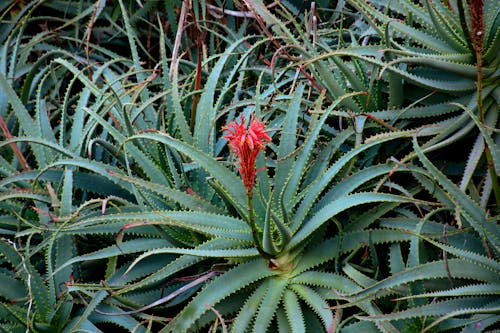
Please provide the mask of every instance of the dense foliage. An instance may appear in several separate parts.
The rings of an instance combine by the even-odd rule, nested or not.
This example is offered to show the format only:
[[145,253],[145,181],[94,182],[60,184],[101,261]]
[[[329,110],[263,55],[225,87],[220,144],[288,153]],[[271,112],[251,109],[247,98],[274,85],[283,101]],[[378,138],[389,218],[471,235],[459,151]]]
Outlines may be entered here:
[[500,153],[499,116],[500,94],[500,2],[492,0],[429,0],[361,1],[315,2],[299,1],[211,1],[53,0],[29,1],[4,0],[0,5],[0,326],[1,332],[209,332],[488,332],[500,323]]

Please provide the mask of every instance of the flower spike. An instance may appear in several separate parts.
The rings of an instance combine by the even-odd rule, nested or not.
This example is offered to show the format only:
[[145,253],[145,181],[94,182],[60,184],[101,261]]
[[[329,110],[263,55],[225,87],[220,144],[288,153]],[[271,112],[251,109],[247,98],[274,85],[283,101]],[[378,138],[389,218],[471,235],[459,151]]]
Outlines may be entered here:
[[258,120],[252,115],[248,127],[245,126],[245,119],[243,115],[240,118],[240,122],[237,120],[229,123],[222,128],[227,132],[223,137],[229,141],[229,148],[238,158],[238,169],[248,194],[252,193],[255,181],[255,176],[257,171],[255,168],[255,163],[259,152],[265,148],[265,144],[271,140],[265,130],[265,126],[263,122]]

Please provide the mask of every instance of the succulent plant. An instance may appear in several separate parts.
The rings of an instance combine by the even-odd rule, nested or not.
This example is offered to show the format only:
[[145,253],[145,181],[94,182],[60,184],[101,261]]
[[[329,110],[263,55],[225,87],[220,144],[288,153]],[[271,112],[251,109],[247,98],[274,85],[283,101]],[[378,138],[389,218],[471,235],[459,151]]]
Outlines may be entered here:
[[[497,178],[499,173],[498,136],[492,129],[497,127],[499,110],[499,63],[498,51],[500,44],[500,6],[494,1],[423,1],[419,4],[408,1],[392,1],[389,9],[379,1],[366,2],[353,0],[351,4],[360,11],[376,32],[372,37],[379,40],[378,44],[383,55],[383,59],[363,56],[363,60],[376,65],[383,70],[380,76],[387,76],[391,100],[398,101],[385,110],[370,113],[371,115],[389,122],[399,128],[411,128],[417,125],[428,124],[439,128],[435,136],[423,145],[424,151],[428,152],[441,149],[454,149],[470,136],[475,136],[468,148],[469,156],[461,174],[460,189],[473,195],[479,192],[478,199],[482,208],[496,210],[500,203],[500,189]],[[492,193],[495,204],[489,208]]]
[[[0,55],[0,244],[0,330],[8,332],[194,332],[198,331],[271,332],[341,332],[486,331],[498,325],[500,229],[498,225],[498,108],[498,74],[499,6],[493,1],[393,1],[388,8],[384,2],[339,1],[334,11],[312,4],[307,9],[290,0],[268,6],[261,1],[215,3],[180,1],[98,1],[7,1],[1,4]],[[467,161],[453,162],[442,151],[467,144],[471,152]]]

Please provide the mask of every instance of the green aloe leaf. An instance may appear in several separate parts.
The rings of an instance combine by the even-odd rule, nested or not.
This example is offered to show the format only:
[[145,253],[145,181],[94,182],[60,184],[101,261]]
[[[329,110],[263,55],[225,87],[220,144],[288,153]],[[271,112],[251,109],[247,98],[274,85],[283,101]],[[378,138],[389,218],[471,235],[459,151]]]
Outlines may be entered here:
[[[281,129],[280,142],[277,153],[277,164],[274,179],[275,188],[280,189],[285,189],[285,183],[292,169],[293,159],[291,155],[295,149],[297,140],[297,134],[298,120],[300,108],[300,104],[304,90],[304,86],[300,85],[295,91],[292,97],[284,119],[283,124]],[[279,196],[282,195],[279,191],[275,191],[275,202],[279,202]]]
[[379,291],[388,291],[397,292],[392,288],[411,282],[423,280],[429,280],[441,278],[448,278],[449,276],[459,278],[467,278],[492,283],[496,283],[496,274],[480,266],[461,259],[450,259],[446,261],[443,260],[431,262],[408,268],[374,284],[358,292],[343,295],[345,299],[352,303],[355,303],[377,297]]
[[497,252],[500,252],[500,229],[497,224],[492,223],[486,219],[485,213],[477,203],[476,203],[463,192],[437,168],[434,166],[424,154],[418,143],[416,138],[413,138],[413,144],[414,148],[420,160],[424,166],[433,176],[448,194],[449,198],[456,206],[456,208],[474,228],[481,236],[489,240]]
[[490,283],[488,284],[476,284],[453,288],[445,290],[430,292],[423,294],[406,296],[399,299],[407,299],[423,297],[463,297],[467,296],[490,295],[495,295],[500,294],[500,283]]
[[262,304],[262,301],[267,294],[268,288],[267,284],[261,283],[255,290],[246,300],[244,306],[240,310],[236,318],[232,328],[232,332],[237,333],[244,333],[250,331],[250,327],[252,320],[259,309],[259,305]]
[[286,250],[292,249],[308,238],[316,230],[330,219],[339,213],[348,209],[354,206],[375,202],[392,202],[407,203],[419,201],[413,198],[380,193],[356,193],[342,197],[328,204],[318,211],[309,219],[305,221],[301,228],[296,232],[285,249]]
[[84,232],[86,228],[94,226],[115,224],[123,228],[123,231],[147,225],[167,225],[180,227],[194,231],[217,237],[226,237],[239,240],[245,242],[251,241],[250,227],[245,222],[239,219],[227,216],[201,212],[177,211],[148,211],[150,212],[122,213],[110,214],[83,219],[67,227],[65,231],[70,232],[76,230],[81,230]]
[[94,252],[78,256],[73,257],[69,260],[64,263],[55,270],[52,274],[55,274],[64,268],[75,263],[93,260],[105,259],[122,255],[131,254],[140,252],[144,252],[149,250],[158,248],[163,247],[169,243],[163,239],[145,239],[135,239],[123,242],[119,245],[114,245],[98,250]]
[[452,313],[456,316],[460,314],[474,312],[478,313],[491,312],[497,312],[500,308],[500,302],[496,302],[496,306],[492,305],[487,306],[493,299],[489,297],[468,297],[466,298],[454,299],[432,303],[416,308],[412,308],[408,310],[384,315],[367,317],[360,317],[364,320],[373,320],[377,321],[388,320],[398,320],[408,318],[423,317],[428,316],[433,317]]
[[311,288],[301,285],[293,285],[289,288],[294,291],[300,299],[304,301],[314,312],[321,320],[324,326],[325,331],[329,330],[333,323],[333,316],[332,312],[329,308],[328,303],[315,291]]
[[214,306],[221,300],[230,295],[242,289],[250,284],[274,275],[277,275],[278,273],[269,269],[265,261],[260,259],[241,264],[212,281],[164,328],[161,332],[172,332],[170,331],[183,332],[188,331],[200,316],[209,309],[204,304],[210,304]]
[[263,298],[260,306],[256,315],[253,330],[254,333],[266,332],[280,304],[283,293],[288,284],[287,279],[283,279],[278,277],[266,280],[267,289],[267,293]]
[[[323,125],[328,118],[331,112],[345,99],[354,96],[361,94],[359,93],[345,94],[334,101],[322,114],[318,121],[315,122],[314,126],[307,135],[306,139],[296,160],[290,170],[290,174],[283,194],[283,202],[287,205],[298,192],[301,179],[305,176],[305,171],[310,157],[314,148],[314,146],[319,136]],[[320,109],[322,99],[317,100],[316,108]],[[292,229],[298,227],[297,223],[291,227]]]
[[301,307],[299,300],[297,296],[293,291],[289,290],[285,290],[283,297],[283,305],[286,315],[288,323],[292,333],[305,332],[305,324],[303,315]]
[[194,147],[176,139],[166,134],[160,133],[146,133],[133,136],[128,140],[146,139],[163,143],[183,154],[185,154],[216,179],[224,188],[231,197],[235,206],[239,206],[241,211],[245,211],[246,203],[247,199],[245,190],[242,181],[235,174],[218,162],[212,157]]

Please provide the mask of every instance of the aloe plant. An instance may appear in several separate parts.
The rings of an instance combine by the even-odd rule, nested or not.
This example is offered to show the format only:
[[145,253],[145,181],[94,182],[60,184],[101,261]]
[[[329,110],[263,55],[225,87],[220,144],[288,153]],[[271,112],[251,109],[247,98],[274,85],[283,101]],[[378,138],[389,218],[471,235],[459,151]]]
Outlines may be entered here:
[[[429,212],[422,220],[410,215],[403,218],[390,218],[380,220],[382,226],[410,232],[415,235],[406,264],[403,259],[401,247],[395,243],[391,249],[390,264],[392,275],[380,281],[370,281],[360,291],[342,297],[351,303],[377,299],[388,294],[397,294],[402,296],[395,299],[403,309],[382,315],[360,317],[361,321],[357,326],[366,321],[377,323],[394,322],[403,330],[434,331],[438,332],[453,329],[484,331],[500,321],[498,313],[498,295],[500,291],[498,283],[499,265],[498,257],[500,228],[496,222],[488,218],[478,204],[469,198],[428,160],[415,137],[414,146],[419,159],[427,171],[419,174],[416,178],[429,190],[436,186],[433,191],[436,198],[448,204]],[[438,222],[446,211],[458,211],[467,227],[462,230]],[[442,250],[442,259],[431,262],[422,261],[423,242]],[[424,289],[413,283],[422,279],[429,280]],[[442,238],[432,240],[429,236],[433,233],[440,234]],[[444,284],[439,282],[444,279],[448,281]],[[409,291],[409,295],[403,296]]]
[[[401,128],[411,128],[417,119],[422,119],[429,124],[440,126],[438,134],[422,146],[427,152],[452,146],[471,135],[475,136],[470,145],[467,163],[461,175],[460,189],[470,193],[479,193],[482,208],[496,210],[499,204],[500,190],[497,179],[499,171],[497,135],[489,129],[498,127],[498,81],[499,14],[500,9],[496,1],[423,1],[420,5],[407,1],[392,1],[390,12],[385,11],[383,4],[376,1],[371,2],[349,1],[352,5],[360,11],[375,30],[384,59],[362,57],[365,61],[375,64],[382,69],[390,85],[391,98],[406,102],[391,105],[389,109],[371,113],[371,115],[384,119]],[[492,192],[496,203],[492,208],[487,208]],[[477,173],[484,173],[484,177],[474,180]]]
[[[94,44],[95,31],[103,27],[103,21],[113,25],[113,8],[104,2],[80,2],[80,10],[73,12],[74,7],[63,3],[33,1],[18,9],[2,3],[2,31],[0,65],[0,118],[2,127],[1,182],[1,224],[2,242],[2,286],[16,286],[13,290],[3,288],[1,293],[2,311],[1,328],[7,331],[61,332],[75,326],[96,332],[100,323],[109,322],[126,327],[138,326],[136,319],[115,317],[103,318],[83,312],[78,292],[70,294],[67,287],[78,277],[78,270],[68,267],[53,274],[56,267],[73,258],[85,243],[80,234],[63,235],[59,232],[72,223],[77,216],[97,213],[134,200],[133,189],[112,183],[108,172],[117,163],[125,166],[126,161],[120,158],[119,147],[114,147],[113,139],[124,140],[124,134],[114,130],[109,138],[106,134],[96,135],[92,109],[104,108],[108,116],[115,119],[117,127],[126,128],[130,121],[124,113],[124,104],[131,103],[139,97],[133,93],[142,89],[133,89],[129,95],[118,97],[125,89],[117,80],[127,78],[140,79],[148,76],[139,66],[139,57],[129,60],[111,51],[107,43]],[[40,14],[45,10],[57,11],[68,9],[67,20],[46,19],[47,27],[57,26],[58,30],[53,31],[48,28],[33,36],[26,33],[41,19]],[[146,126],[141,112],[151,118],[151,103],[156,99],[144,94],[139,98],[152,99],[133,115],[141,120],[131,119],[140,129]],[[144,158],[144,150],[135,149],[135,153],[146,167],[153,165],[152,158]],[[86,29],[86,45],[81,44],[81,21],[87,22]],[[130,19],[135,21],[151,9],[150,4]],[[135,60],[138,69],[127,75]],[[152,177],[162,174],[155,168]],[[131,40],[131,50],[138,46]],[[111,259],[108,275],[112,277]],[[42,55],[33,61],[33,54]],[[67,81],[63,79],[65,75],[72,76]],[[93,26],[98,19],[100,27]],[[90,67],[84,68],[83,63],[87,63]],[[113,232],[104,231],[93,235]],[[103,244],[113,242],[112,238]]]
[[[485,175],[486,158],[498,166],[495,131],[496,118],[497,60],[488,54],[497,41],[498,9],[487,1],[483,45],[468,37],[475,26],[459,27],[454,20],[436,28],[441,16],[464,12],[463,22],[479,15],[464,4],[447,8],[434,1],[419,5],[399,2],[391,9],[406,21],[396,22],[379,6],[352,1],[361,11],[354,14],[340,1],[334,15],[313,6],[304,11],[289,1],[269,7],[259,0],[225,4],[226,8],[204,3],[110,1],[80,1],[75,11],[72,2],[5,2],[1,7],[0,104],[1,129],[0,186],[0,328],[9,332],[104,332],[117,329],[129,332],[233,331],[238,332],[453,331],[491,328],[498,323],[498,269],[499,234],[491,192],[495,187],[493,174]],[[432,159],[433,151],[474,134],[477,139],[460,183]],[[48,28],[33,36],[27,34],[42,18]],[[448,84],[423,76],[433,67]],[[329,15],[339,22],[331,28],[317,23]],[[64,20],[42,16],[45,10],[66,15]],[[362,37],[369,45],[358,45]]]
[[[390,219],[384,224],[385,230],[367,229],[380,215],[376,210],[348,222],[338,222],[339,234],[322,240],[324,232],[320,227],[331,218],[356,205],[379,201],[395,205],[417,199],[382,193],[351,193],[367,180],[377,178],[391,170],[392,165],[383,165],[354,173],[343,182],[332,186],[330,181],[351,159],[372,146],[397,138],[407,137],[408,133],[395,133],[392,138],[382,136],[356,148],[332,165],[321,163],[326,171],[314,170],[318,163],[308,171],[318,176],[303,183],[300,178],[296,184],[299,199],[286,200],[296,208],[283,204],[273,205],[272,200],[283,200],[294,176],[307,179],[307,172],[289,174],[280,195],[275,197],[275,187],[280,175],[291,168],[281,169],[291,159],[293,170],[309,168],[307,160],[313,146],[311,140],[318,135],[322,122],[329,116],[327,111],[316,122],[301,150],[284,159],[279,159],[274,169],[274,178],[264,174],[259,175],[255,191],[262,193],[256,198],[255,219],[259,238],[256,242],[245,194],[249,193],[227,168],[194,147],[163,134],[142,134],[133,139],[147,139],[161,142],[188,156],[215,178],[214,187],[231,211],[237,212],[239,217],[200,212],[157,211],[148,213],[118,214],[85,219],[78,223],[77,228],[83,232],[115,225],[128,231],[147,225],[169,225],[180,226],[212,238],[205,244],[192,248],[169,246],[147,251],[130,266],[131,271],[144,260],[160,254],[173,253],[184,255],[167,267],[163,274],[172,274],[186,265],[192,257],[230,258],[237,265],[209,283],[162,331],[183,331],[200,327],[216,317],[205,304],[209,304],[217,309],[219,315],[230,316],[240,307],[232,327],[234,331],[267,330],[276,327],[286,330],[302,330],[320,325],[325,331],[335,326],[333,312],[324,310],[330,300],[347,300],[349,304],[358,306],[384,330],[404,329],[416,323],[391,323],[394,319],[430,316],[434,310],[432,306],[425,312],[411,308],[399,317],[395,314],[383,315],[373,301],[394,292],[407,294],[396,287],[404,283],[431,280],[466,278],[478,281],[478,285],[470,286],[471,290],[484,286],[486,295],[496,294],[496,273],[482,267],[480,261],[494,268],[498,264],[484,257],[454,248],[470,235],[451,230],[448,240],[452,246],[436,241],[443,236],[438,223],[429,221],[432,228],[414,218],[414,226],[403,228]],[[394,274],[379,282],[364,275],[347,262],[341,262],[344,253],[355,251],[362,243],[375,244],[393,241],[391,265]],[[420,262],[420,238],[459,257],[430,263]],[[488,304],[494,296],[478,297],[478,309],[466,312],[470,314],[494,311]],[[402,265],[402,249],[397,242],[410,241],[413,249],[406,269]],[[341,275],[324,270],[328,261],[339,261],[345,275]],[[428,176],[436,172],[428,162],[423,164],[429,171],[415,167],[400,169]],[[485,228],[494,233],[488,241],[495,246],[497,229],[484,221],[479,223],[478,232]],[[124,293],[157,281],[157,276],[123,288]],[[482,216],[479,207],[467,208],[465,197],[456,204],[470,214]],[[447,185],[445,191],[457,196],[460,190],[448,184],[445,175],[437,179]],[[475,244],[477,252],[484,253],[480,237],[472,236],[468,248]],[[110,255],[112,249],[74,259],[70,263],[94,257]],[[288,113],[283,123],[296,128],[297,114]],[[330,184],[329,193],[320,201],[321,187]],[[284,150],[283,141],[278,140],[277,157]],[[461,306],[465,302],[449,302],[451,306]],[[317,318],[307,315],[309,306]],[[289,139],[298,140],[283,128]],[[457,308],[456,315],[465,313],[463,308]],[[349,323],[347,330],[361,325]],[[338,139],[344,141],[352,132]],[[436,213],[431,208],[429,218]],[[474,323],[474,318],[462,324]],[[469,288],[462,288],[465,296]],[[304,318],[298,321],[286,318]],[[287,216],[290,210],[295,214]],[[301,305],[300,299],[308,306]],[[280,314],[282,305],[285,312]],[[422,177],[421,182],[428,186]],[[258,307],[254,304],[266,304]]]
[[[348,187],[331,185],[334,178],[352,159],[373,146],[407,136],[406,133],[374,140],[352,150],[331,165],[322,161],[310,164],[314,155],[314,147],[323,125],[337,102],[315,119],[302,148],[295,148],[298,138],[294,131],[299,118],[299,100],[304,88],[299,88],[291,102],[280,133],[287,133],[280,138],[276,152],[278,160],[274,168],[274,178],[263,171],[257,175],[257,185],[251,191],[225,166],[197,148],[162,133],[146,133],[131,137],[131,140],[152,140],[164,144],[188,157],[214,178],[210,183],[226,205],[226,212],[234,211],[236,215],[221,214],[199,211],[157,211],[141,213],[121,213],[78,220],[74,227],[83,232],[116,225],[125,232],[149,225],[171,225],[194,231],[209,238],[208,242],[191,248],[170,246],[152,249],[139,256],[129,269],[146,259],[159,254],[174,253],[183,255],[164,270],[172,274],[183,267],[194,257],[230,258],[236,265],[208,283],[162,331],[186,331],[203,324],[215,316],[205,304],[213,305],[221,315],[235,315],[234,331],[265,331],[271,326],[295,330],[311,329],[319,324],[326,330],[333,324],[333,312],[324,308],[329,306],[321,291],[324,287],[339,288],[346,293],[357,285],[343,276],[316,269],[318,265],[337,259],[344,253],[356,250],[361,242],[377,244],[389,241],[410,240],[410,235],[387,230],[368,230],[353,228],[352,232],[323,239],[326,223],[335,216],[355,206],[374,202],[403,203],[413,202],[417,199],[392,194],[354,191],[360,184],[355,172],[347,179],[353,179]],[[125,287],[121,293],[156,282],[149,277],[138,284]],[[338,147],[355,132],[349,131],[334,140],[333,148]],[[302,318],[311,310],[318,316],[298,321],[291,320],[290,312]],[[365,182],[380,176],[380,171],[371,170],[362,177]],[[376,308],[368,302],[361,307],[372,314],[377,314]],[[279,321],[282,304],[289,320]],[[325,189],[329,189],[329,200],[319,200]],[[236,314],[238,307],[226,305],[234,302],[243,308]],[[248,195],[253,195],[254,204],[249,206]],[[243,298],[248,300],[241,304],[235,300]],[[267,305],[252,308],[256,303]],[[307,304],[305,310],[299,299]],[[306,282],[298,282],[304,277]],[[317,176],[306,177],[311,173]],[[385,171],[392,167],[387,165]]]

